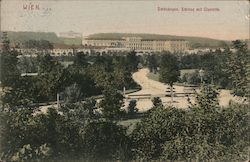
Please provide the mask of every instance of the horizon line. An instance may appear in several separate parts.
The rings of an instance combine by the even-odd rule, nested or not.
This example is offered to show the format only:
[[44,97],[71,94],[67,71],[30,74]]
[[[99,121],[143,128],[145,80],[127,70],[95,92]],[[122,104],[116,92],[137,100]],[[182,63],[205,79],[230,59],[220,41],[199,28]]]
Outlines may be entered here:
[[20,30],[16,31],[12,30],[3,30],[3,31],[1,30],[0,32],[22,32],[45,33],[54,33],[59,37],[61,37],[57,34],[64,32],[73,32],[80,33],[82,34],[82,38],[85,38],[91,35],[98,34],[146,34],[159,35],[170,36],[185,37],[200,38],[215,39],[213,40],[225,41],[242,40],[250,40],[250,39],[247,35],[246,38],[229,39],[224,39],[209,37],[202,36],[186,35],[182,35],[168,34],[152,33],[138,32],[140,33],[136,32],[116,32],[118,31],[114,32],[100,32],[92,33],[87,35],[83,35],[83,32],[79,32],[71,30],[67,31],[56,32],[54,31],[34,31]]

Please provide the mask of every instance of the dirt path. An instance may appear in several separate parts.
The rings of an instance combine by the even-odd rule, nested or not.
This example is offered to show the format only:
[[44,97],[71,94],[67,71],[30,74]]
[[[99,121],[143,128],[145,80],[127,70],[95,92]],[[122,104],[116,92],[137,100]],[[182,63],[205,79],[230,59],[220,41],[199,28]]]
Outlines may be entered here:
[[[149,73],[148,69],[144,68],[133,74],[133,79],[143,88],[139,91],[131,94],[130,95],[137,95],[150,94],[153,96],[162,96],[167,93],[165,92],[168,86],[160,82],[152,80],[147,77],[148,72]],[[220,90],[219,99],[220,105],[222,106],[226,106],[228,105],[230,100],[233,100],[238,101],[239,99],[230,94],[230,90]],[[147,97],[149,98],[141,99],[137,100],[137,108],[142,112],[147,110],[151,108],[152,106],[151,98]],[[189,104],[188,101],[188,97],[174,97],[174,101],[173,106],[180,108],[187,108]],[[170,105],[171,98],[169,97],[161,97],[161,101],[162,100],[164,105]],[[184,93],[184,86],[174,86],[176,93]],[[124,105],[128,105],[129,101],[130,100],[126,100]],[[190,97],[191,102],[194,102],[194,97]]]

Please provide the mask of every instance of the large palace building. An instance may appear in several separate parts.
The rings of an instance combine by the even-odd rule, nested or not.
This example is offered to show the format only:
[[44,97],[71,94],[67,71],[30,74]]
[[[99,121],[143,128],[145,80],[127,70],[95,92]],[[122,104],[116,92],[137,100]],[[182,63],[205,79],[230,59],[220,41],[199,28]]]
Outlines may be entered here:
[[148,39],[144,39],[140,37],[124,37],[120,39],[107,39],[87,38],[82,41],[83,45],[98,47],[101,47],[111,49],[123,49],[139,51],[145,52],[150,51],[161,51],[180,52],[184,52],[188,50],[189,49],[189,45],[187,41],[183,40],[164,40]]

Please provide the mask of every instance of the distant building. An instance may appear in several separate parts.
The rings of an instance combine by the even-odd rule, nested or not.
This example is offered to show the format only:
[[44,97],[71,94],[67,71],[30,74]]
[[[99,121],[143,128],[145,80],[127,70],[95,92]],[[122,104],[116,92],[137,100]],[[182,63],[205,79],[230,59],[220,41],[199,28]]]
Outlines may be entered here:
[[63,32],[59,33],[59,37],[70,38],[82,38],[82,34],[81,33],[73,32],[74,31],[71,31],[67,32]]
[[58,44],[54,44],[54,48],[50,51],[51,54],[55,56],[70,56],[74,55],[79,52],[81,52],[85,54],[91,54],[91,49],[92,51],[91,47],[88,47],[80,45],[72,45]]
[[123,50],[125,49],[138,51],[139,52],[159,51],[182,52],[183,52],[189,49],[189,45],[187,41],[183,40],[158,40],[148,39],[144,39],[140,37],[124,37],[120,39],[97,39],[87,38],[83,40],[82,44],[84,45],[98,47],[108,48],[108,50],[113,49],[117,51],[119,47]]
[[52,54],[52,55],[59,56],[64,56],[73,55],[74,51],[74,48],[72,46],[61,44],[54,44],[54,48],[50,51]]

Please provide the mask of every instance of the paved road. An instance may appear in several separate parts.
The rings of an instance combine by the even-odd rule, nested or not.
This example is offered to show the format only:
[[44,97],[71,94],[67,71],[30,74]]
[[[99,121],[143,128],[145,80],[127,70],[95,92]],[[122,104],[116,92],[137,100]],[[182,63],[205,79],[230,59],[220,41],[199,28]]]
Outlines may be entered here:
[[[154,96],[158,96],[157,95],[161,96],[166,93],[167,92],[165,92],[168,86],[160,82],[152,80],[147,77],[148,72],[149,73],[148,69],[144,68],[133,74],[133,79],[143,88],[139,91],[131,94],[130,95],[135,95],[150,94]],[[220,90],[219,99],[220,105],[222,106],[226,106],[228,105],[230,100],[233,100],[238,101],[239,99],[231,95],[229,90]],[[137,100],[137,108],[142,112],[147,110],[151,108],[152,106],[151,98],[147,97],[149,98],[141,99]],[[187,100],[189,98],[187,97],[174,97],[174,101],[173,106],[180,108],[187,108],[189,104]],[[169,97],[161,97],[162,100],[164,105],[170,105],[171,98]],[[184,93],[184,86],[174,86],[176,93]],[[191,102],[194,102],[194,97],[190,97]],[[125,103],[126,107],[127,106],[129,102],[128,99]]]

